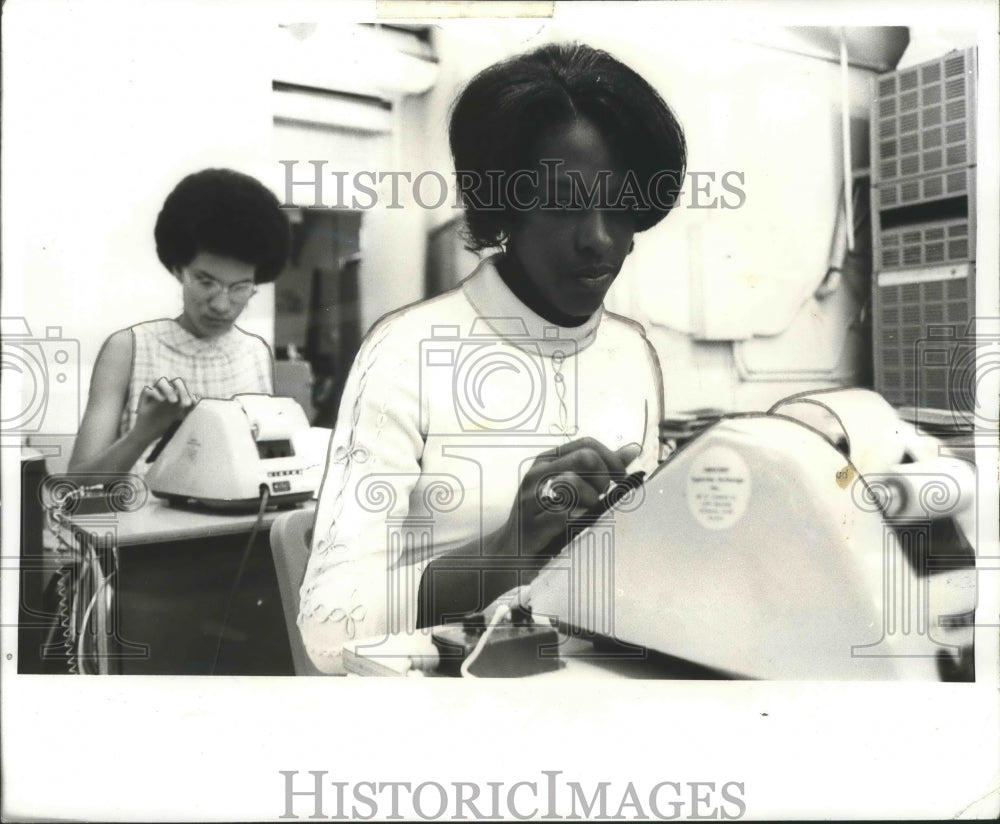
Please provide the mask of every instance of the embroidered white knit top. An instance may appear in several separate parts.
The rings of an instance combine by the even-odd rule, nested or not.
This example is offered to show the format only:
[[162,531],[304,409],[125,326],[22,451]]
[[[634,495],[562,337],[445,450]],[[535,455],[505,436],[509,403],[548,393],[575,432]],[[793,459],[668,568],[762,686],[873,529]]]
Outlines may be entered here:
[[[222,335],[212,339],[200,339],[186,330],[174,319],[161,319],[138,324],[130,328],[133,339],[133,359],[127,397],[119,426],[119,436],[134,428],[141,391],[146,386],[152,386],[160,378],[182,378],[191,393],[201,397],[227,399],[238,393],[273,393],[273,364],[270,349],[264,340],[235,326]],[[143,475],[148,468],[143,455],[132,471]]]
[[299,622],[307,652],[322,672],[342,672],[340,649],[348,639],[413,630],[416,618],[416,596],[421,574],[431,559],[497,530],[508,517],[522,477],[539,452],[590,435],[612,449],[641,443],[640,467],[650,472],[659,459],[658,425],[662,403],[661,378],[656,355],[638,324],[600,309],[579,328],[557,327],[532,312],[506,287],[489,258],[458,287],[434,299],[407,307],[380,320],[364,340],[346,385],[318,503],[312,550],[301,591]]

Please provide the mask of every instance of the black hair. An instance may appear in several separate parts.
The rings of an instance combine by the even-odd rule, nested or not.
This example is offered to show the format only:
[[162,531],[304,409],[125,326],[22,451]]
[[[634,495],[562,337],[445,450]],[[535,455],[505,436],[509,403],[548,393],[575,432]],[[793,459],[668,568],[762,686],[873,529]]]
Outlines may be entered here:
[[681,189],[686,162],[686,143],[681,125],[662,97],[642,76],[606,52],[583,44],[549,44],[492,65],[475,76],[462,91],[452,107],[449,137],[457,175],[457,184],[463,200],[470,248],[476,251],[502,245],[515,211],[505,202],[503,186],[494,186],[486,172],[509,174],[534,167],[538,160],[530,154],[544,132],[584,116],[596,126],[646,192],[652,184],[656,194],[633,211],[638,233],[654,226],[672,210]]
[[290,245],[290,227],[275,195],[253,177],[228,169],[212,168],[186,176],[167,197],[157,218],[154,233],[158,258],[169,271],[188,265],[198,253],[205,252],[232,258],[254,266],[256,283],[272,282],[282,272],[288,257]]

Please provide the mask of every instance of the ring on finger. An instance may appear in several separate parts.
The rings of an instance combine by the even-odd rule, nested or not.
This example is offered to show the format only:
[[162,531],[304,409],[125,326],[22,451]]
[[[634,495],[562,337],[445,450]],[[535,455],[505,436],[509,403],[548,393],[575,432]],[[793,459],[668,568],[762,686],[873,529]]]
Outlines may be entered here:
[[540,491],[539,496],[542,501],[549,503],[557,501],[559,496],[558,495],[554,488],[554,480],[550,476],[544,483]]

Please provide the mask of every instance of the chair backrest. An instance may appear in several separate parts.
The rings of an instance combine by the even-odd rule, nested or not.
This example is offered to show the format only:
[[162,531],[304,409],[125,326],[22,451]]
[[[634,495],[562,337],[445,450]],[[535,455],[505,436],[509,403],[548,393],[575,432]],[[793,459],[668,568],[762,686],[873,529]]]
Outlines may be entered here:
[[313,376],[311,367],[308,361],[298,361],[276,360],[274,364],[274,396],[290,397],[296,400],[302,407],[308,419],[312,422],[316,412],[312,399]]
[[298,510],[281,514],[272,524],[270,532],[271,549],[294,667],[296,675],[319,675],[323,674],[312,664],[305,650],[297,623],[299,607],[299,594],[309,556],[314,514],[313,510]]

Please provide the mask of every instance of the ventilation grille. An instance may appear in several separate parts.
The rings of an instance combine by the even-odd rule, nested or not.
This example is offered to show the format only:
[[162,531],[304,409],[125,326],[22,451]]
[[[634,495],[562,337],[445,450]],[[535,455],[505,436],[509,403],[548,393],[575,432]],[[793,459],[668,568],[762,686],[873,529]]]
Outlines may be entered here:
[[972,52],[962,52],[925,65],[882,78],[877,82],[876,121],[873,126],[877,138],[874,142],[873,172],[876,184],[963,167],[975,162],[971,154],[969,136],[974,117],[973,105],[974,91],[972,79]]
[[974,170],[964,168],[947,172],[926,175],[920,178],[903,180],[896,182],[880,183],[876,190],[877,203],[876,208],[882,210],[923,203],[946,198],[969,196],[971,179]]
[[975,355],[974,341],[965,338],[971,317],[970,304],[971,281],[963,279],[918,282],[876,287],[877,330],[875,339],[876,357],[876,389],[892,405],[965,413],[974,408],[974,401],[968,390],[968,360]]
[[913,267],[924,267],[970,260],[969,222],[966,218],[911,225],[902,228],[883,230],[880,237],[881,270],[892,270]]
[[[939,411],[950,414],[962,428],[970,427],[975,403],[970,386],[975,387],[975,342],[968,339],[970,324],[975,314],[975,131],[976,53],[974,49],[951,53],[939,59],[880,77],[875,82],[872,121],[873,317],[873,341],[876,390],[895,406]],[[896,225],[881,229],[884,221]],[[963,274],[955,264],[965,264]]]

